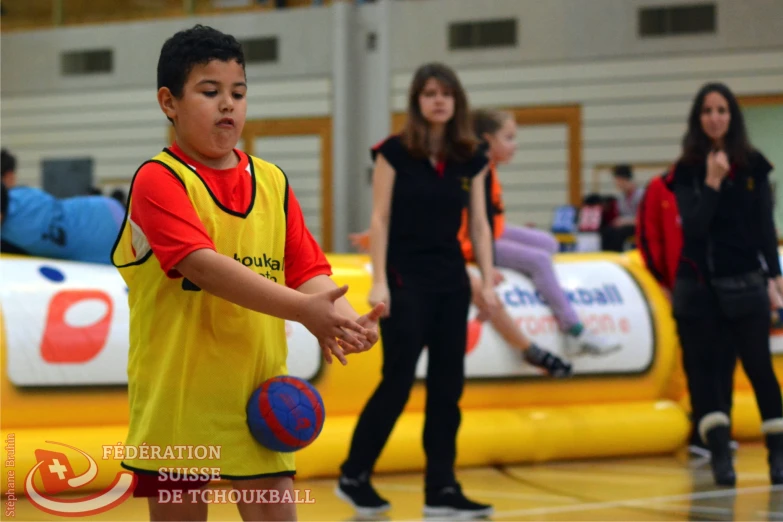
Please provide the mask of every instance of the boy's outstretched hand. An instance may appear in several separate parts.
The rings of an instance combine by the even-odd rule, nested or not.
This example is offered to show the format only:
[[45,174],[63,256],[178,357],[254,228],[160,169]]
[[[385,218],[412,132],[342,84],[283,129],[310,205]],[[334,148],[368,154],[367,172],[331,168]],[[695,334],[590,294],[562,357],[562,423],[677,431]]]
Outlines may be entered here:
[[335,302],[347,293],[348,285],[342,287],[331,289],[310,295],[304,315],[301,322],[318,340],[327,362],[331,363],[331,357],[333,353],[343,365],[347,364],[344,351],[337,342],[339,338],[344,345],[361,346],[364,342],[363,340],[369,332],[355,321],[350,320],[338,312],[335,306]]
[[299,291],[309,295],[308,303],[300,322],[317,338],[326,362],[331,364],[335,356],[344,366],[348,363],[345,355],[364,352],[373,347],[379,340],[378,322],[384,311],[385,304],[379,303],[364,315],[360,316],[345,298],[348,286],[337,287],[331,278],[325,275],[318,275],[298,287]]
[[370,349],[376,344],[379,339],[378,325],[378,321],[382,315],[385,307],[384,303],[379,303],[369,312],[356,319],[356,323],[365,328],[366,332],[360,339],[364,342],[357,346],[343,346],[345,354],[352,353],[358,353],[366,351]]
[[[385,306],[382,303],[377,305],[369,312],[356,319],[356,323],[365,328],[365,334],[360,336],[353,336],[359,342],[349,342],[343,338],[338,339],[337,342],[342,351],[342,354],[346,355],[365,352],[372,348],[379,340],[378,321],[382,314]],[[326,361],[331,364],[333,351],[322,348]]]

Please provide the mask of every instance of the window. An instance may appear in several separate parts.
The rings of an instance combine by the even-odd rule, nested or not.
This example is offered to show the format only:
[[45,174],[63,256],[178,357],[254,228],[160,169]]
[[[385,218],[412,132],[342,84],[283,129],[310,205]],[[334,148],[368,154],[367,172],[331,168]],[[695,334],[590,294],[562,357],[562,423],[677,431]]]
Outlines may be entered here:
[[685,5],[665,7],[653,7],[641,8],[638,13],[638,34],[642,37],[670,36],[711,33],[716,33],[716,5],[712,3],[702,4]]
[[462,22],[457,22],[449,24],[449,49],[454,50],[461,50],[487,48],[512,47],[517,46],[517,19],[500,19],[493,20]]
[[110,49],[94,49],[96,50],[76,51],[72,51],[61,53],[61,72],[63,76],[68,76],[111,73],[113,70],[113,51]]
[[253,64],[274,62],[278,62],[278,37],[263,37],[261,38],[250,39],[241,41],[245,57],[246,64]]

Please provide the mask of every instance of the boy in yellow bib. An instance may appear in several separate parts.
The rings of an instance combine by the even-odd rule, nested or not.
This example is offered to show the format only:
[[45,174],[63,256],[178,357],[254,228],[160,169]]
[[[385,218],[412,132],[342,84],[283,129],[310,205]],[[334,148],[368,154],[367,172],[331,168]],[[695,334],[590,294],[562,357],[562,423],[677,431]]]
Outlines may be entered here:
[[[254,440],[246,423],[245,405],[256,387],[271,377],[287,373],[285,319],[300,322],[318,339],[327,362],[369,349],[378,341],[377,322],[382,306],[361,317],[343,297],[348,287],[338,288],[330,277],[332,269],[304,223],[301,210],[281,168],[235,149],[245,122],[247,89],[242,49],[235,38],[208,27],[198,26],[175,34],[163,46],[158,65],[158,103],[175,128],[176,142],[140,167],[133,179],[125,222],[111,255],[129,289],[130,322],[129,383],[130,419],[127,446],[149,447],[151,451],[126,458],[121,465],[137,474],[136,497],[148,497],[151,520],[207,520],[207,504],[201,490],[208,482],[203,476],[177,480],[178,469],[216,469],[240,491],[274,490],[291,493],[295,468],[293,454],[272,452]],[[238,507],[243,520],[294,520],[296,515],[294,504],[263,504],[253,494],[242,495]],[[168,501],[175,490],[183,491],[181,504]]]

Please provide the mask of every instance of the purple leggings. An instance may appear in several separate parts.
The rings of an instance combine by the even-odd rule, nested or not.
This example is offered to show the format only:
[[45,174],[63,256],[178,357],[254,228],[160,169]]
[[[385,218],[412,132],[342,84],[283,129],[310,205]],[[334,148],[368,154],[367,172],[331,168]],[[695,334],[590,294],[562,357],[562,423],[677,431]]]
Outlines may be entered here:
[[558,244],[555,238],[549,233],[533,229],[506,225],[503,234],[495,242],[496,263],[498,267],[511,269],[530,277],[535,287],[543,296],[559,323],[561,330],[567,330],[581,322],[575,311],[571,306],[557,279],[551,258],[558,250]]

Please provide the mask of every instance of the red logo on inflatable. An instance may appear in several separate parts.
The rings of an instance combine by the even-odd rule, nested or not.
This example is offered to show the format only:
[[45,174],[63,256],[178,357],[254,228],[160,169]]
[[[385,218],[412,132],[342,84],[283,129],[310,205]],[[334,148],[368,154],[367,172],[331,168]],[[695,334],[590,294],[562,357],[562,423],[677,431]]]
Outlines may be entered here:
[[[113,315],[113,304],[111,298],[104,292],[96,290],[65,290],[54,295],[49,305],[41,346],[41,354],[44,361],[51,363],[85,363],[96,357],[106,344]],[[84,326],[69,324],[66,317],[69,311],[79,304],[87,303],[89,301],[98,301],[105,305],[106,311],[100,319]]]
[[470,354],[477,346],[480,339],[483,324],[484,323],[476,319],[468,321],[468,327],[466,347],[466,355]]

